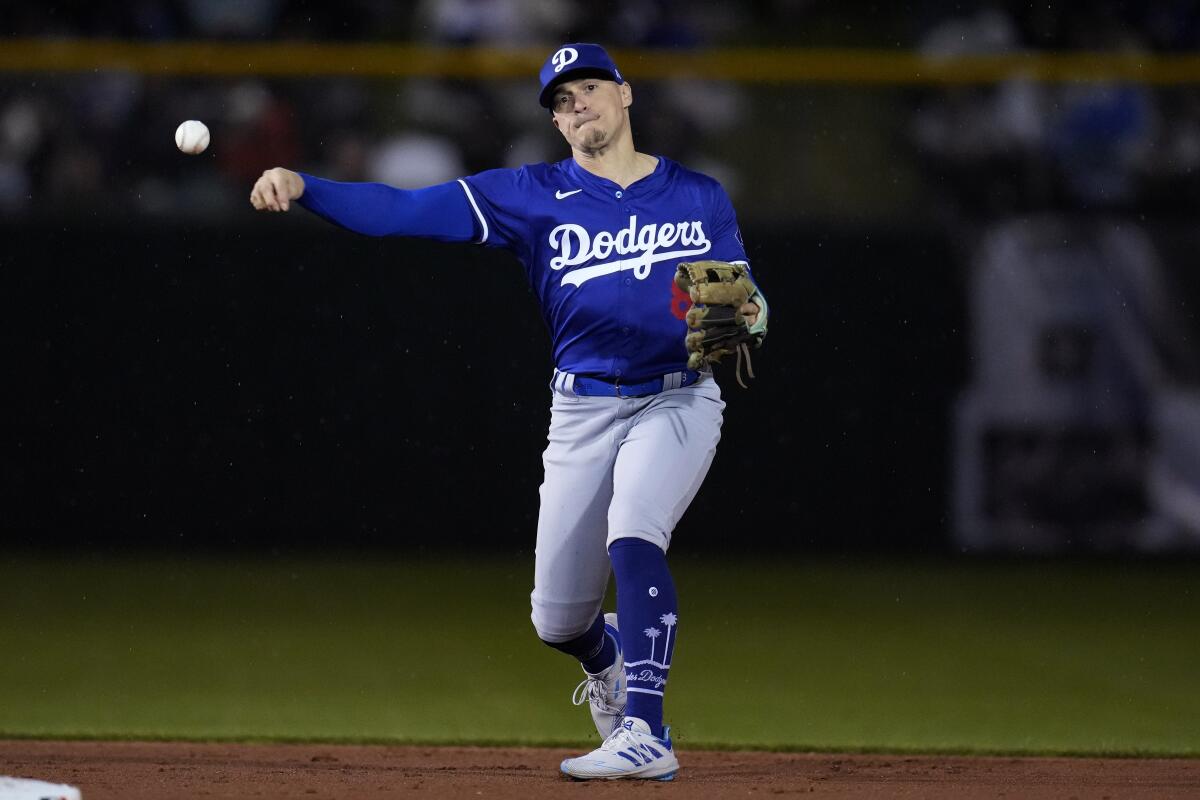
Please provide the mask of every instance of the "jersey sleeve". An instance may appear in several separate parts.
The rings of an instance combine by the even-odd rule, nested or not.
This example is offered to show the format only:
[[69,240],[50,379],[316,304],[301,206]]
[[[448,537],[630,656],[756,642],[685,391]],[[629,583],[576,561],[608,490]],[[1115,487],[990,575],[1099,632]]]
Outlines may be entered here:
[[306,188],[297,203],[328,222],[358,233],[371,236],[412,236],[451,242],[471,241],[474,230],[474,219],[459,185],[452,182],[415,190],[404,190],[377,183],[350,183],[331,181],[300,172]]
[[519,254],[527,250],[529,239],[529,227],[527,207],[533,181],[526,168],[488,170],[459,180],[476,217],[477,242],[488,246],[506,248]]
[[712,219],[712,258],[721,261],[748,263],[743,240],[732,204],[724,188],[714,180],[709,188],[710,195],[710,206],[713,210]]

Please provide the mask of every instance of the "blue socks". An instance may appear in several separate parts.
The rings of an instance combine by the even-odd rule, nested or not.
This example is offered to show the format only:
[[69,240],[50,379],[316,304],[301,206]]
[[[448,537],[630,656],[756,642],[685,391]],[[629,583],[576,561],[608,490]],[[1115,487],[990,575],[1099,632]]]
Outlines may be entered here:
[[599,613],[589,629],[579,636],[565,642],[544,642],[549,646],[568,654],[579,660],[586,671],[592,674],[597,674],[612,666],[616,658],[616,643],[605,632],[603,613]]
[[[613,542],[609,550],[617,588],[617,611],[621,634],[628,697],[625,716],[640,718],[649,725],[652,733],[661,739],[663,733],[663,697],[675,642],[678,619],[676,593],[663,551],[656,545],[640,539],[622,538]],[[545,642],[550,646],[578,659],[588,673],[598,674],[613,664],[616,657],[616,643],[605,632],[602,612],[582,635],[565,642]]]
[[676,637],[677,605],[675,588],[667,566],[665,553],[656,545],[640,539],[622,538],[613,542],[609,550],[617,588],[617,608],[625,667],[628,697],[625,715],[645,720],[656,737],[663,736],[663,697]]

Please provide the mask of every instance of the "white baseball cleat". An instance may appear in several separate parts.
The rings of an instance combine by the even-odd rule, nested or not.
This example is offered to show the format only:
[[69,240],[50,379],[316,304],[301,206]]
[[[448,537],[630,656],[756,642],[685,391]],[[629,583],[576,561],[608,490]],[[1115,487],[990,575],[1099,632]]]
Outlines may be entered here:
[[597,674],[585,673],[587,677],[574,690],[572,701],[575,705],[590,704],[590,711],[601,739],[605,739],[620,725],[626,705],[626,694],[624,666],[616,613],[605,613],[605,634],[612,637],[616,645],[616,660],[609,668]]
[[670,738],[669,726],[664,726],[663,738],[653,736],[647,723],[638,718],[626,717],[621,725],[605,740],[601,747],[586,755],[564,760],[559,768],[568,777],[579,780],[606,779],[644,779],[664,781],[672,780],[679,768]]
[[7,776],[0,776],[0,800],[81,800],[81,793],[78,788],[64,784],[58,784],[32,779],[26,779]]

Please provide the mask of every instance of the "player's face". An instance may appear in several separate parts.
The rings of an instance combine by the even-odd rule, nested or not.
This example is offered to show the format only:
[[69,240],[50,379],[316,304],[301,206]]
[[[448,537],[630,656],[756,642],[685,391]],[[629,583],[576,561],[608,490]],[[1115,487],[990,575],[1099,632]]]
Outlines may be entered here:
[[585,78],[566,82],[556,88],[552,98],[551,109],[555,126],[573,148],[591,152],[601,149],[613,141],[628,125],[626,110],[632,103],[632,95],[628,83],[618,84],[613,81],[596,78]]

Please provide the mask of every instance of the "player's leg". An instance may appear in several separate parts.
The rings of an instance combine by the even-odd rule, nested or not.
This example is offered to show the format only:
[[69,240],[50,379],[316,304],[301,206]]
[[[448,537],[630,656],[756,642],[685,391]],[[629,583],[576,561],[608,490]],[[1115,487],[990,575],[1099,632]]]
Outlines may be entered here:
[[588,703],[598,731],[603,738],[608,735],[619,720],[624,708],[623,673],[615,617],[606,621],[600,609],[611,570],[606,548],[607,514],[611,500],[612,468],[617,442],[611,431],[613,402],[589,398],[570,398],[555,394],[548,445],[543,456],[545,475],[540,491],[541,499],[537,534],[531,619],[539,637],[547,644],[576,658],[584,668],[585,678],[576,691],[575,703]]
[[657,544],[665,553],[675,526],[695,497],[710,468],[719,441],[725,405],[716,380],[706,379],[692,386],[655,395],[633,418],[619,446],[613,469],[613,499],[608,511],[609,544],[619,538],[636,538]]
[[662,701],[675,643],[679,618],[674,585],[664,557],[674,526],[695,495],[710,466],[719,436],[723,405],[716,382],[707,381],[695,387],[663,393],[647,401],[627,423],[613,471],[614,495],[609,510],[609,550],[617,583],[617,599],[626,672],[628,699],[623,724],[599,749],[582,757],[563,761],[562,772],[574,778],[638,778],[671,780],[678,768],[668,727],[662,724]]
[[623,645],[629,696],[625,715],[643,719],[655,735],[662,735],[662,703],[678,631],[679,614],[673,581],[667,565],[666,553],[674,527],[695,496],[710,467],[719,440],[724,406],[716,381],[708,380],[690,388],[659,394],[642,410],[622,441],[614,468],[614,496],[609,511],[609,550],[616,579],[618,613],[624,630]]

